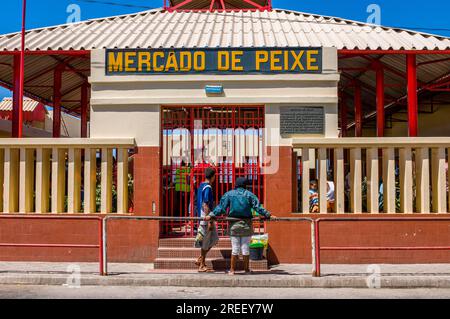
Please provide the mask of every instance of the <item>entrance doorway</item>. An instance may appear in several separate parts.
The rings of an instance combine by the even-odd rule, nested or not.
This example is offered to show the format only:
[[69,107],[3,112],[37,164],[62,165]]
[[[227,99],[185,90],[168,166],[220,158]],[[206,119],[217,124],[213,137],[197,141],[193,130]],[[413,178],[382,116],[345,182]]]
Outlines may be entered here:
[[[213,167],[216,171],[216,180],[213,186],[215,203],[219,202],[222,195],[233,188],[237,177],[246,177],[250,182],[249,189],[263,201],[264,187],[264,177],[261,173],[262,169],[264,144],[263,134],[264,122],[264,106],[237,106],[228,105],[224,106],[163,106],[161,112],[161,148],[163,199],[162,207],[163,216],[182,217],[197,217],[196,190],[204,178],[204,172],[207,167]],[[161,233],[163,237],[191,237],[195,236],[196,223],[181,221],[166,221],[161,223]],[[220,237],[226,235],[227,222],[218,222],[218,228]]]

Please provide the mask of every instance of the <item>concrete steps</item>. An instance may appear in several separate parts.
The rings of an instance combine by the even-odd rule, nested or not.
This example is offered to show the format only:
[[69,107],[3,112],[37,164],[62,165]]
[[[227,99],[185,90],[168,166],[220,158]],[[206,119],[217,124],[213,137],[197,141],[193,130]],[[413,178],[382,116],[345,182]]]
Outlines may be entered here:
[[[196,258],[157,258],[154,263],[154,269],[166,269],[189,270],[194,270],[198,268],[195,264]],[[230,258],[207,258],[207,266],[214,270],[219,271],[229,269],[230,265]],[[260,261],[250,261],[250,268],[253,270],[268,270],[268,265],[267,260],[262,260]],[[243,262],[241,257],[237,266],[237,270],[243,270]]]
[[[197,258],[199,255],[199,248],[185,248],[187,247],[174,248],[160,247],[157,254],[157,258],[161,258],[165,259],[170,258]],[[231,249],[223,248],[214,248],[208,253],[208,257],[213,258],[230,258],[231,254]]]
[[[164,270],[176,269],[179,270],[193,270],[198,268],[195,264],[200,252],[200,249],[194,247],[195,238],[168,238],[166,239],[160,239],[157,257],[154,263],[154,268]],[[207,257],[207,266],[218,271],[229,269],[230,265],[231,249],[231,243],[229,238],[221,238],[217,246],[210,251]],[[268,263],[266,259],[258,261],[250,261],[250,266],[252,270],[268,270]],[[242,270],[243,268],[242,256],[237,264],[237,270]]]
[[[159,240],[159,247],[162,248],[194,248],[195,239],[193,238],[165,238]],[[217,248],[224,248],[231,249],[231,242],[229,238],[220,238],[219,243],[214,247]]]

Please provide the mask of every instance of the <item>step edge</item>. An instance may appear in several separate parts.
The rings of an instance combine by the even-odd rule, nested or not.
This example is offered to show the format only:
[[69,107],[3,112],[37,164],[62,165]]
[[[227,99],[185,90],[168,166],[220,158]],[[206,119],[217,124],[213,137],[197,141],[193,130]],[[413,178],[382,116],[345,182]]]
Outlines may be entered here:
[[[164,258],[158,257],[156,258],[155,258],[154,262],[161,261],[195,261],[196,259],[195,257],[191,258],[182,257],[170,258]],[[211,257],[213,258],[206,258],[206,260],[230,260],[230,258],[224,258],[216,257],[218,258]],[[261,262],[261,263],[269,261],[267,259],[263,259],[261,260],[251,260],[251,262]],[[241,258],[240,260],[242,260]]]
[[[200,251],[200,248],[190,247],[158,247],[158,250],[166,251],[175,250],[187,250]],[[227,250],[231,251],[233,249],[224,247],[225,248],[218,247],[214,247],[210,249],[210,251]]]
[[[195,241],[195,237],[191,237],[193,238],[160,238],[157,240],[162,241]],[[228,237],[220,238],[219,236],[219,241],[224,241],[231,242],[231,239]]]

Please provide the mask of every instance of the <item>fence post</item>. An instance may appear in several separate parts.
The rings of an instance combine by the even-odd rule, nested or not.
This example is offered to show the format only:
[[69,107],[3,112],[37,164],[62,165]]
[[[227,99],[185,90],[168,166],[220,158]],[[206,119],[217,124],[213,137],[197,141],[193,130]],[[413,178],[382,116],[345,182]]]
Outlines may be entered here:
[[103,256],[102,257],[103,261],[102,270],[102,274],[103,276],[107,276],[108,275],[107,262],[107,222],[108,216],[105,216],[102,220],[102,235],[103,239],[102,240],[102,252]]
[[316,219],[318,220],[313,220],[314,230],[314,249],[313,247],[315,254],[315,268],[313,274],[314,277],[319,277],[321,276],[320,261],[320,250],[319,231],[319,225],[320,219]]
[[312,275],[315,276],[317,263],[316,256],[316,252],[315,233],[315,221],[313,218],[311,221],[311,242],[312,260]]
[[104,274],[104,241],[103,224],[103,220],[104,219],[100,218],[97,220],[99,221],[98,225],[99,233],[99,272],[102,277]]

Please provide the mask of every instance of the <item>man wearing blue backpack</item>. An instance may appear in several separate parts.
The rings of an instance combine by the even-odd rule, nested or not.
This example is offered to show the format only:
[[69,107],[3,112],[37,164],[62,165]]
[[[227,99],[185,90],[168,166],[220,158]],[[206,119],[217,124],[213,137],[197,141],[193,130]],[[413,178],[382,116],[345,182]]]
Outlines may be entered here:
[[246,178],[241,177],[236,179],[235,188],[223,195],[218,206],[210,213],[205,217],[205,221],[209,221],[220,215],[229,214],[227,215],[238,220],[230,222],[229,230],[231,239],[232,248],[231,265],[229,275],[235,275],[236,265],[240,254],[243,254],[244,268],[245,273],[250,273],[250,244],[253,233],[253,209],[262,218],[269,219],[274,217],[260,205],[259,199],[251,192],[246,189],[248,182]]

